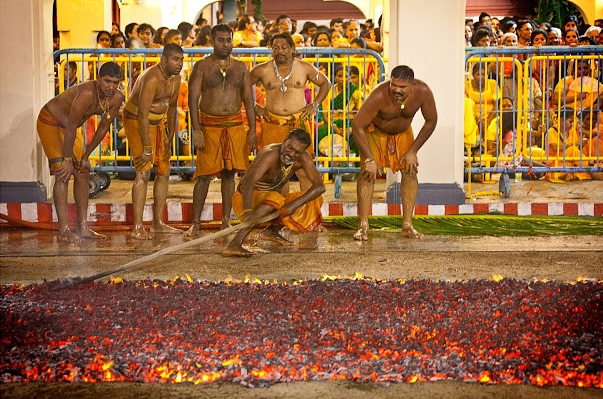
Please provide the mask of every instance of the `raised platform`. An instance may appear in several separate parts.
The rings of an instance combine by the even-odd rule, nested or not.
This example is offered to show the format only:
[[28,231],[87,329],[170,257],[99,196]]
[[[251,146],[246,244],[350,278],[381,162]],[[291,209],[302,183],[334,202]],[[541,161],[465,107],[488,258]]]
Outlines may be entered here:
[[[516,183],[511,182],[511,198],[490,194],[467,199],[464,204],[445,204],[431,205],[417,204],[415,208],[415,215],[444,215],[490,213],[502,213],[512,215],[544,215],[603,216],[603,181],[575,181],[563,183],[553,183],[546,181],[524,181]],[[89,222],[133,222],[133,210],[131,203],[131,193],[132,181],[112,179],[110,187],[89,201],[88,218]],[[168,201],[165,212],[166,221],[178,223],[190,223],[192,219],[192,200],[193,182],[176,180],[170,182]],[[324,195],[323,216],[357,216],[356,181],[347,182],[343,181],[340,198],[335,198],[333,184],[327,184],[327,190]],[[13,218],[29,222],[52,222],[57,220],[51,199],[41,203],[0,203],[0,212]],[[400,205],[386,202],[385,180],[378,180],[375,186],[371,214],[377,216],[400,215]],[[210,188],[202,216],[203,221],[217,221],[221,219],[220,181],[215,181],[210,184]],[[149,184],[144,217],[144,221],[151,221],[152,217],[153,183]],[[471,194],[497,190],[498,184],[471,183]],[[76,221],[71,186],[69,212],[70,220]],[[293,191],[297,189],[297,184],[292,182],[291,187]],[[466,182],[463,189],[468,192]]]

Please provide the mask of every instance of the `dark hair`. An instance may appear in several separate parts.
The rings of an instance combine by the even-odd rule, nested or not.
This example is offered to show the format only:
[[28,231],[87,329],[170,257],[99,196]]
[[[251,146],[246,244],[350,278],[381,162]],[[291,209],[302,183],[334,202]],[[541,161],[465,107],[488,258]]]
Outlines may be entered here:
[[578,43],[586,41],[590,42],[589,43],[589,45],[596,45],[596,43],[593,37],[584,35],[578,37]]
[[361,47],[359,48],[366,49],[367,47],[367,45],[365,40],[359,37],[355,38],[350,41],[350,47],[352,44],[356,44]]
[[187,22],[181,22],[177,27],[178,30],[182,32],[183,37],[183,41],[186,35],[187,38],[191,29],[192,31],[193,25]]
[[195,46],[203,46],[208,45],[209,41],[206,36],[210,36],[212,27],[209,25],[205,25],[201,28],[200,28],[197,34],[195,42]]
[[303,33],[307,33],[309,28],[310,29],[314,28],[318,29],[318,25],[315,23],[311,21],[306,21],[303,26],[301,32]]
[[295,139],[306,146],[307,148],[311,143],[311,141],[310,136],[306,130],[300,128],[296,128],[292,130],[291,130],[289,134],[287,136],[285,140],[290,139]]
[[574,22],[577,27],[579,23],[578,20],[577,16],[573,15],[568,15],[564,20],[562,24],[562,28],[569,22]]
[[276,39],[285,39],[290,46],[290,47],[295,48],[295,44],[290,34],[286,32],[282,32],[275,34],[270,38],[269,45],[272,46],[272,45]]
[[134,22],[127,24],[124,30],[125,35],[129,38],[129,35],[132,34],[132,33],[134,29],[138,24]]
[[226,32],[230,34],[232,37],[233,33],[233,32],[229,25],[225,24],[217,24],[211,28],[211,35],[212,41],[215,37],[217,32]]
[[282,14],[276,18],[275,23],[277,25],[278,25],[280,20],[283,19],[288,19],[292,20],[291,19],[288,15],[284,14]]
[[358,66],[353,65],[349,67],[350,76],[351,75],[360,75]]
[[404,65],[399,65],[394,68],[391,73],[391,79],[396,78],[411,81],[415,80],[414,79],[414,74],[413,70],[409,67]]
[[474,33],[471,39],[471,43],[473,47],[478,47],[477,44],[482,38],[487,37],[489,38],[490,33],[488,30],[482,29],[477,29]]
[[114,43],[115,45],[115,40],[120,37],[122,37],[124,41],[124,46],[125,44],[126,39],[124,35],[121,31],[115,34],[111,35],[111,43],[110,45],[113,49]]
[[96,38],[96,40],[97,44],[102,36],[103,35],[107,35],[111,41],[111,36],[110,32],[103,30],[102,30],[98,32]]
[[481,12],[478,19],[478,21],[481,25],[482,20],[487,17],[491,18],[489,14],[485,12]]
[[510,19],[507,20],[501,24],[501,30],[505,33],[509,32],[511,28],[515,25],[516,27],[517,23],[514,20]]
[[162,57],[166,57],[167,58],[172,54],[174,53],[183,54],[184,52],[181,46],[178,45],[173,43],[166,43],[164,47],[162,54]]
[[328,25],[332,28],[335,23],[341,23],[343,26],[344,21],[343,18],[335,18],[330,21],[330,25]]
[[242,15],[238,20],[238,22],[236,28],[239,31],[246,29],[246,25],[250,23],[250,17],[247,15]]
[[105,62],[101,67],[98,74],[98,77],[108,76],[120,79],[121,81],[123,78],[123,72],[121,68],[117,63],[113,62]]
[[317,45],[317,40],[320,35],[324,35],[327,36],[329,43],[331,43],[331,34],[327,31],[317,31],[313,37],[312,41],[312,45],[315,46]]
[[472,68],[472,75],[473,75],[478,72],[483,71],[487,74],[488,70],[486,63],[482,62],[478,62],[474,64]]
[[566,36],[568,32],[575,32],[576,36],[579,37],[579,31],[577,29],[573,28],[570,28],[564,31],[562,36],[565,41]]
[[155,34],[155,30],[152,25],[151,25],[147,23],[142,23],[144,24],[140,24],[138,28],[138,32],[140,32],[150,29],[151,35],[153,35]]
[[533,44],[535,37],[540,34],[544,36],[546,44],[548,44],[548,33],[544,30],[540,29],[536,29],[534,30],[533,30],[531,35],[530,42]]
[[181,31],[180,31],[176,29],[169,29],[164,38],[163,44],[167,43],[174,37],[178,35],[182,35]]
[[163,44],[163,41],[161,40],[161,36],[164,31],[169,31],[169,28],[165,27],[161,27],[157,29],[153,37],[153,43],[159,44]]

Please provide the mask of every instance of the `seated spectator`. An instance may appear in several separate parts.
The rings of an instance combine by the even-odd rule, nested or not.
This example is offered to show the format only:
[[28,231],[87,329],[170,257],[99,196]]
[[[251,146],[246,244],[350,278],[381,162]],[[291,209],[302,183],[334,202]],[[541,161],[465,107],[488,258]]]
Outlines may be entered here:
[[[333,133],[348,139],[348,131],[350,130],[353,117],[362,104],[362,96],[359,87],[346,80],[346,69],[341,63],[336,63],[334,70],[334,80],[331,93],[332,99],[328,99],[323,103],[325,111],[331,110],[330,114],[333,122]],[[318,130],[318,142],[328,135],[328,125],[323,125]],[[358,155],[359,153],[352,139],[350,143],[350,150]]]
[[[602,116],[603,111],[585,111],[580,114],[582,132],[582,136],[585,141],[582,152],[584,156],[597,158],[594,160],[588,161],[590,166],[598,166],[599,168],[603,168],[603,124],[601,123],[603,115]],[[598,172],[591,172],[591,178],[594,180],[603,180],[603,170]]]
[[472,68],[472,79],[465,81],[465,97],[471,98],[475,102],[474,110],[481,137],[485,134],[487,128],[491,122],[496,116],[496,112],[499,108],[499,104],[502,100],[502,93],[500,88],[495,80],[487,78],[488,74],[486,63],[475,63]]
[[328,31],[320,31],[315,34],[313,38],[312,45],[316,47],[331,47],[331,37]]
[[194,47],[212,47],[211,40],[211,26],[207,25],[205,25],[199,29],[198,33],[197,33],[195,42]]
[[305,35],[312,36],[316,34],[318,29],[318,25],[315,23],[311,21],[306,21],[304,24],[300,33]]
[[166,35],[166,34],[169,30],[169,28],[165,27],[162,27],[158,28],[153,36],[153,40],[152,44],[150,48],[159,48],[163,47],[164,39]]
[[585,32],[585,36],[591,37],[593,40],[595,45],[599,44],[598,41],[599,36],[602,30],[600,27],[594,26],[590,26]]
[[533,29],[533,23],[529,20],[525,20],[518,23],[517,26],[516,32],[518,36],[518,47],[520,48],[531,45],[531,36]]
[[126,41],[125,37],[123,33],[119,32],[119,33],[111,35],[111,48],[125,48],[125,41]]
[[579,22],[578,23],[578,18],[574,15],[569,15],[564,19],[562,27],[562,31],[565,32],[569,29],[573,29],[577,30]]
[[123,33],[121,31],[120,26],[117,22],[113,21],[112,24],[111,35],[117,34],[120,33],[123,37]]
[[563,41],[563,37],[562,33],[560,29],[555,27],[551,27],[551,28],[548,32],[548,45],[553,46],[557,46],[562,45]]
[[[516,67],[513,67],[513,73],[509,76],[504,78],[502,88],[503,98],[507,97],[511,99],[513,104],[519,104],[520,100],[523,104],[527,104],[528,108],[523,110],[527,120],[529,117],[529,124],[532,129],[537,129],[540,124],[542,114],[544,110],[543,105],[543,95],[538,81],[531,76],[527,82],[522,82],[528,86],[519,91],[519,82],[521,77]],[[528,96],[527,102],[523,99],[524,95]]]
[[563,32],[563,44],[572,47],[576,47],[578,44],[579,33],[577,29],[573,28],[569,28]]
[[173,43],[179,45],[183,44],[182,43],[182,35],[180,31],[175,29],[171,29],[166,32],[166,34],[164,38],[164,45],[169,43]]
[[187,22],[181,22],[177,28],[181,33],[182,37],[182,47],[192,47],[195,40],[195,31],[193,25]]
[[155,31],[153,27],[150,24],[146,23],[142,23],[138,28],[138,37],[146,48],[150,48],[153,43],[153,38]]
[[139,24],[133,22],[126,25],[124,32],[126,39],[128,39],[131,37],[138,37],[138,32]]
[[352,84],[357,86],[360,88],[363,99],[364,99],[369,95],[371,91],[371,87],[366,83],[365,79],[361,79],[360,74],[359,68],[353,64],[350,68],[350,77],[349,79]]
[[252,16],[244,15],[239,18],[237,28],[233,35],[233,47],[238,47],[249,48],[256,47],[260,46],[260,42],[262,38],[260,32],[258,32],[255,18]]
[[603,85],[594,78],[592,76],[594,70],[591,66],[591,61],[588,59],[579,59],[577,62],[577,69],[574,76],[574,71],[568,69],[568,75],[564,78],[560,80],[554,90],[553,97],[554,105],[558,108],[569,108],[582,110],[593,109],[593,106],[598,104],[599,97],[603,94]]
[[[546,142],[548,146],[549,167],[557,167],[588,166],[588,161],[572,160],[567,160],[573,158],[581,158],[581,153],[582,137],[575,127],[575,110],[570,108],[563,108],[555,113],[555,125],[549,129],[546,135]],[[584,172],[550,172],[546,174],[546,178],[552,181],[587,180],[591,179],[590,173]]]
[[503,34],[508,32],[515,33],[516,31],[517,25],[515,21],[511,19],[509,19],[504,22],[501,27]]

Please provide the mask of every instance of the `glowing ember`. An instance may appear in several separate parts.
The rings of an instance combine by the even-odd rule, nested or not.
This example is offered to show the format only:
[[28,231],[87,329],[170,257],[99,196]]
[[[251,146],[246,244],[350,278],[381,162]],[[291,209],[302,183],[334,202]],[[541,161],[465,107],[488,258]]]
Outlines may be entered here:
[[131,282],[114,279],[108,284],[95,283],[58,291],[48,291],[59,282],[28,286],[1,286],[0,382],[44,381],[87,382],[120,381],[203,384],[221,380],[257,387],[277,382],[308,380],[343,380],[389,382],[417,382],[450,379],[491,384],[513,384],[556,385],[603,388],[603,283],[585,279],[569,284],[542,281],[529,283],[495,276],[490,281],[440,282],[423,280],[389,282],[358,278],[348,280],[326,275],[321,280],[279,284],[253,279],[220,283],[194,282],[188,274],[184,280]]

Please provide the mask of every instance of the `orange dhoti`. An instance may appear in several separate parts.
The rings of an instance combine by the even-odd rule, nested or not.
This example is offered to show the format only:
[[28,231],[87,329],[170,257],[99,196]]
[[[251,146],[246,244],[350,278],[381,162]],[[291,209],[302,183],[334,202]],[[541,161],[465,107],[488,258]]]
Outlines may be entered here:
[[244,171],[248,169],[249,165],[249,157],[250,151],[247,144],[247,131],[243,123],[241,112],[227,116],[212,116],[201,112],[199,113],[200,125],[204,138],[204,149],[196,152],[196,167],[195,176],[219,175],[222,170]]
[[[298,208],[293,215],[279,218],[283,225],[295,231],[312,231],[321,224],[322,218],[320,209],[323,201],[321,196],[309,202]],[[252,207],[262,204],[268,205],[276,210],[280,209],[286,204],[301,196],[303,192],[288,193],[284,195],[279,192],[273,191],[268,191],[254,190],[252,202]],[[232,203],[233,209],[238,218],[241,219],[244,211],[244,206],[242,194],[237,190],[233,196]]]
[[[59,169],[64,159],[63,149],[64,139],[64,127],[56,117],[44,106],[40,112],[37,121],[37,131],[45,153],[48,159],[50,170],[50,174],[54,175],[57,169]],[[84,154],[84,139],[81,130],[77,128],[73,147],[74,159],[79,162]]]
[[[153,154],[151,162],[135,170],[140,171],[150,170],[154,164],[157,168],[157,174],[164,175],[170,173],[170,155],[167,150],[166,145],[166,131],[163,119],[156,125],[151,124],[149,128],[150,140]],[[139,130],[139,123],[138,119],[128,117],[125,112],[122,121],[125,131],[131,155],[134,158],[142,156],[143,152],[143,145]]]
[[267,145],[275,143],[282,143],[293,128],[301,128],[306,129],[299,118],[300,113],[287,116],[283,116],[272,113],[266,110],[262,126],[262,133],[259,142],[259,147],[260,149]]
[[372,127],[366,135],[368,143],[376,163],[380,168],[390,168],[394,174],[405,167],[400,164],[401,160],[404,155],[410,148],[414,141],[414,136],[411,126],[404,132],[396,134],[389,134],[382,131],[375,127],[373,131]]

